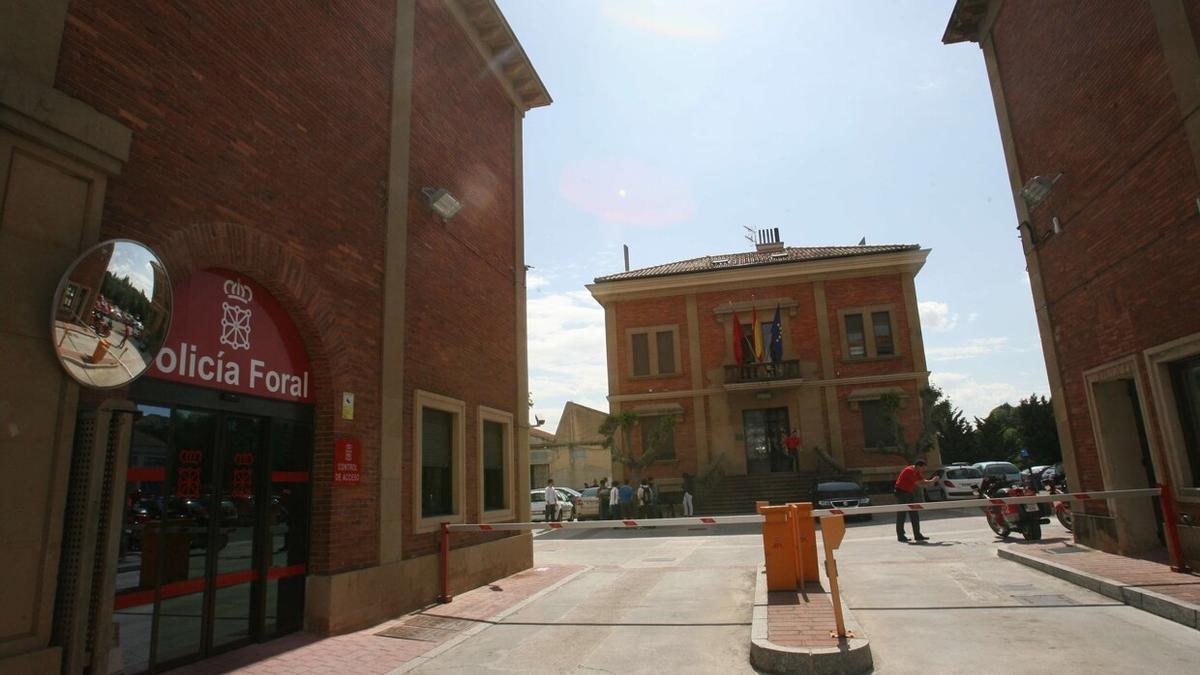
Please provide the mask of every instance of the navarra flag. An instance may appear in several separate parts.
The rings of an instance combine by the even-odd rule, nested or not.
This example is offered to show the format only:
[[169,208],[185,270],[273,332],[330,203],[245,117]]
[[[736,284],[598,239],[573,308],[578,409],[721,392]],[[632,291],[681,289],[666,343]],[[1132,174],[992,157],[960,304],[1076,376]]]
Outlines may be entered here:
[[781,328],[781,308],[778,303],[771,326],[770,333],[770,341],[769,348],[770,358],[772,362],[777,362],[782,361],[783,350]]
[[757,318],[756,308],[752,308],[752,338],[755,361],[758,362],[763,360],[763,339],[761,327]]
[[744,353],[743,347],[745,338],[740,319],[735,311],[733,314],[733,351],[735,363],[739,364],[743,363]]

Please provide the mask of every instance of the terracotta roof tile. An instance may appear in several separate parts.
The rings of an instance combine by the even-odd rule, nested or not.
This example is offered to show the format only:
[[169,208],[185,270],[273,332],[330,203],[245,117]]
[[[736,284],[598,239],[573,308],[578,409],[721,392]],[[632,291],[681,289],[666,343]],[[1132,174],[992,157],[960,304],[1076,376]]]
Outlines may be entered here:
[[596,283],[655,277],[767,265],[792,263],[826,259],[900,252],[920,249],[918,244],[887,244],[877,245],[803,247],[786,247],[780,251],[756,251],[707,256],[598,277]]

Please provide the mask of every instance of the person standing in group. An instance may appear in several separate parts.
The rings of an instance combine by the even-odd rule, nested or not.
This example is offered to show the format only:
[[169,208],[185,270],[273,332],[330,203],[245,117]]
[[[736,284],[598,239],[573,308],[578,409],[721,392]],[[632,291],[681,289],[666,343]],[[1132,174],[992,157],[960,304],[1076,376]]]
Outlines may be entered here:
[[[900,473],[894,485],[894,494],[898,504],[908,504],[918,501],[916,491],[918,487],[934,484],[934,481],[924,479],[922,471],[926,465],[925,459],[917,459],[913,464],[905,467]],[[910,516],[915,541],[926,541],[930,538],[921,535],[919,513],[915,510],[911,510],[907,512]],[[904,529],[905,511],[898,511],[896,515],[896,531],[898,542],[909,542]]]
[[682,485],[683,493],[682,504],[685,517],[694,515],[693,499],[694,489],[694,479],[689,473],[685,472],[682,475]]
[[609,510],[611,488],[607,484],[607,479],[600,479],[597,494],[599,510],[599,519],[606,520],[610,519]]
[[619,491],[619,499],[622,517],[626,519],[631,519],[635,516],[634,490],[627,480],[621,483]]
[[555,488],[553,478],[548,478],[545,490],[545,522],[559,521],[558,498],[558,494]]
[[659,501],[659,489],[657,484],[655,484],[653,477],[649,477],[647,481],[650,491],[650,518],[660,518],[661,516]]
[[620,481],[614,480],[609,497],[609,515],[610,519],[619,519],[623,518],[621,510]]
[[638,509],[638,517],[642,519],[648,519],[650,516],[651,500],[651,488],[646,478],[642,478],[636,494]]

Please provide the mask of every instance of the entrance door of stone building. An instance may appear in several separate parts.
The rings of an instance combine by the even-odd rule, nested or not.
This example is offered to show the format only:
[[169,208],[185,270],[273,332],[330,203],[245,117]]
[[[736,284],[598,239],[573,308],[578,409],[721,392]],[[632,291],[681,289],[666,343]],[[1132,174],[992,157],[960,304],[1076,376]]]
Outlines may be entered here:
[[309,472],[312,433],[305,406],[243,399],[214,409],[188,406],[188,387],[168,386],[183,397],[165,405],[149,402],[139,405],[140,419],[136,421],[127,477],[125,521],[121,537],[113,615],[125,673],[154,672],[301,628],[308,547]]
[[789,430],[788,408],[775,408],[744,410],[743,415],[743,430],[748,474],[753,474],[792,471],[791,461],[787,454],[784,442]]
[[[1094,414],[1093,422],[1098,447],[1104,467],[1105,489],[1135,489],[1155,486],[1157,480],[1148,442],[1137,388],[1132,377],[1090,383]],[[1134,553],[1162,546],[1163,538],[1160,506],[1156,498],[1111,500],[1112,513],[1115,518],[1118,541],[1123,553]]]

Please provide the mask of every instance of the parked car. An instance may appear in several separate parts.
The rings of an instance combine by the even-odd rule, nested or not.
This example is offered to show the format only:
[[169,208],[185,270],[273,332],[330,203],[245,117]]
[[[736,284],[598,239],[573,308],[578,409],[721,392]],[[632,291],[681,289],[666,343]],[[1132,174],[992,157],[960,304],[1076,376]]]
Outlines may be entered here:
[[568,500],[574,505],[576,514],[578,513],[581,505],[582,493],[576,489],[564,486],[555,486],[561,495],[564,493],[568,496]]
[[[871,501],[864,488],[856,482],[848,480],[818,482],[813,492],[813,499],[818,509],[827,508],[851,508],[861,506],[871,506]],[[863,514],[857,517],[869,520],[872,516],[868,514]]]
[[[531,522],[545,522],[545,488],[531,490]],[[563,521],[571,520],[574,513],[574,506],[570,500],[570,495],[561,488],[557,488],[559,513],[558,520]]]
[[926,499],[930,501],[942,501],[950,499],[967,499],[978,498],[977,490],[982,482],[984,475],[980,470],[964,463],[947,466],[934,471],[932,477],[934,485],[925,487]]
[[598,491],[599,487],[590,487],[584,489],[581,494],[580,501],[576,513],[579,520],[590,519],[598,519],[600,515],[600,511]]
[[1010,462],[1002,461],[987,461],[975,463],[973,467],[981,471],[984,477],[989,477],[998,478],[1012,483],[1016,483],[1020,481],[1020,470],[1017,466]]

